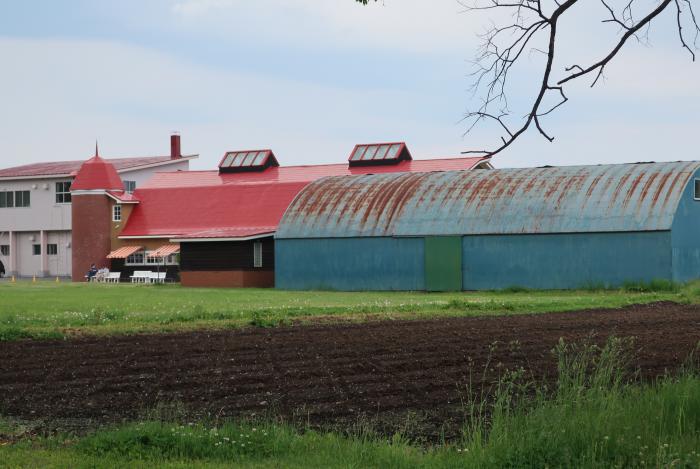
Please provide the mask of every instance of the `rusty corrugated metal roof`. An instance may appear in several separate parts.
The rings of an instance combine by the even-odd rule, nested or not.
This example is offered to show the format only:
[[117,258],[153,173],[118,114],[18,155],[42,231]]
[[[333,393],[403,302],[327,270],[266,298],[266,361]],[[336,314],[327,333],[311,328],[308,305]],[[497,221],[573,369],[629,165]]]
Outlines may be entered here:
[[328,237],[546,233],[632,231],[670,230],[680,197],[690,178],[700,166],[700,162],[650,163],[536,168],[385,174],[324,178],[309,185],[299,194],[287,210],[278,228],[276,238],[305,238]]

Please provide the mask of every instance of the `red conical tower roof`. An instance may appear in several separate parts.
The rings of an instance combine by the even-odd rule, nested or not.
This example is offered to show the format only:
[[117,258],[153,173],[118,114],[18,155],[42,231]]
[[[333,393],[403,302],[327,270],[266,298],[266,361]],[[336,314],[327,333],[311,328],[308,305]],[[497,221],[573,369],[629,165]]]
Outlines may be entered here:
[[82,164],[76,176],[71,185],[71,190],[124,190],[123,183],[114,166],[110,163],[99,157],[97,145],[96,145],[95,156]]

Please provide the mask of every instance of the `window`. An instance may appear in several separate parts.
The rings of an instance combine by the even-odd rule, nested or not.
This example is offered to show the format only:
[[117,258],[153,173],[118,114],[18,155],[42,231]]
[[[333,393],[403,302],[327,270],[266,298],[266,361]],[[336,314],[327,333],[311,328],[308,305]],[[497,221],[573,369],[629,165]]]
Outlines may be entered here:
[[262,242],[258,241],[255,241],[253,245],[253,253],[254,257],[253,262],[253,266],[257,268],[262,267]]
[[146,264],[149,265],[154,265],[163,264],[163,259],[159,257],[154,257],[150,255],[150,252],[147,252],[146,259]]
[[0,245],[0,255],[7,256],[11,255],[10,254],[10,246],[8,245]]
[[47,244],[47,255],[57,255],[58,251],[57,246],[57,244]]
[[126,258],[126,265],[143,265],[144,263],[144,251],[139,251],[131,255]]
[[136,182],[134,181],[124,180],[123,183],[124,183],[125,191],[130,194],[133,193],[136,187]]
[[71,203],[71,195],[70,190],[71,182],[56,182],[56,203]]
[[33,255],[41,255],[41,245],[39,244],[34,244],[32,245],[33,251]]
[[178,265],[179,261],[179,254],[172,254],[164,259],[160,257],[154,257],[150,255],[152,251],[139,251],[126,258],[125,265],[148,265],[152,266],[161,265],[159,266],[168,265]]
[[0,192],[0,208],[9,208],[14,207],[14,192],[10,191],[5,191],[7,192]]
[[114,222],[118,222],[122,220],[121,211],[121,205],[117,204],[116,203],[113,207],[113,220]]
[[694,196],[695,200],[700,200],[700,179],[695,179],[694,182]]
[[30,207],[30,191],[15,191],[14,195],[15,199],[15,207]]

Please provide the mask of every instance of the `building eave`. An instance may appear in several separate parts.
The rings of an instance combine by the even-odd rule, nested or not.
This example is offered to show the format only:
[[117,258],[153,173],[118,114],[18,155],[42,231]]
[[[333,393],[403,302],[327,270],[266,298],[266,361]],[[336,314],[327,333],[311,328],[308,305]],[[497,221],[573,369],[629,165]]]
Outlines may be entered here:
[[[117,169],[117,173],[127,173],[156,167],[165,166],[179,162],[193,160],[198,158],[200,154],[193,154],[191,155],[184,155],[181,157],[175,159],[171,159],[159,162],[135,166],[121,169]],[[49,173],[49,174],[25,176],[8,176],[0,177],[0,181],[38,180],[43,179],[75,178],[75,173]]]
[[118,236],[118,239],[123,239],[127,240],[134,239],[169,239],[174,237],[175,235],[170,234],[172,235],[142,235],[144,236],[136,235]]
[[0,181],[25,180],[53,179],[66,178],[71,178],[76,175],[69,173],[61,173],[59,174],[36,175],[32,176],[12,176],[0,177]]
[[195,154],[191,155],[184,155],[180,157],[160,162],[143,165],[136,166],[117,170],[118,173],[126,173],[144,169],[146,169],[173,164],[183,161],[188,161],[199,158],[199,154]]
[[268,233],[260,234],[248,236],[240,237],[230,237],[208,238],[172,238],[168,241],[180,243],[185,242],[215,242],[238,241],[243,241],[252,240],[274,236],[274,232],[270,232]]

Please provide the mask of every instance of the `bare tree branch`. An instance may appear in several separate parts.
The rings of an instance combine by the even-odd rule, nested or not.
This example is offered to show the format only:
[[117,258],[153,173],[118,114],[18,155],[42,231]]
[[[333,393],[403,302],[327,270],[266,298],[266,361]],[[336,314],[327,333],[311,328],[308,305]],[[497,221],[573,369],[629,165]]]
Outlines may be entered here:
[[[675,7],[677,28],[681,46],[689,51],[694,61],[700,29],[690,0],[659,0],[658,5],[639,19],[635,14],[637,0],[628,0],[621,10],[616,10],[610,0],[599,0],[607,15],[601,22],[615,24],[620,30],[620,36],[604,57],[589,65],[574,64],[564,68],[565,76],[557,80],[552,78],[553,64],[558,57],[556,47],[559,21],[579,0],[553,0],[551,7],[543,8],[543,0],[487,0],[485,4],[476,3],[468,5],[459,1],[466,11],[509,11],[511,19],[508,24],[499,26],[494,24],[481,36],[482,42],[475,61],[476,68],[472,75],[473,81],[472,92],[482,94],[480,107],[466,114],[464,120],[469,122],[465,135],[469,133],[481,122],[495,122],[506,134],[500,138],[501,143],[492,150],[470,150],[462,153],[475,153],[492,156],[506,149],[533,125],[542,136],[551,142],[555,138],[546,132],[541,119],[556,110],[568,101],[564,88],[565,84],[596,71],[591,87],[595,86],[604,76],[605,67],[613,60],[631,37],[641,42],[647,37],[650,23],[667,9]],[[538,88],[531,106],[518,125],[512,126],[509,122],[512,115],[508,108],[508,80],[513,67],[520,61],[525,50],[542,52],[546,57]],[[547,30],[547,47],[543,49],[537,46],[538,37]],[[559,99],[553,105],[543,104],[550,93],[557,94]],[[684,29],[684,25],[691,25],[694,34],[693,41],[688,40]]]

